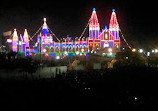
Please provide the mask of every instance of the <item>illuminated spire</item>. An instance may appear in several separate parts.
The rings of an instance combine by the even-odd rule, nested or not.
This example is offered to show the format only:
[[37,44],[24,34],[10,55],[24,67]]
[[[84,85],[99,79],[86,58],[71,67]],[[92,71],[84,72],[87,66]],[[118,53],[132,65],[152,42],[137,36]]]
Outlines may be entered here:
[[23,39],[26,45],[26,47],[29,47],[29,36],[27,30],[28,29],[25,29]]
[[97,16],[96,11],[95,7],[94,9],[93,7],[93,12],[92,12],[90,25],[91,27],[95,27],[92,25],[96,25],[98,28],[99,25]]
[[119,25],[117,21],[116,12],[115,14],[115,9],[113,9],[112,12],[109,26],[109,30],[111,35],[112,35],[111,39],[116,39],[114,40],[119,39]]
[[14,29],[13,35],[13,39],[16,40],[18,37],[16,29]]
[[46,18],[43,19],[44,23],[42,29],[42,33],[43,35],[48,34],[49,30],[48,32],[48,27],[46,22]]
[[119,26],[118,22],[117,21],[115,10],[114,8],[112,11],[112,13],[110,21],[109,28],[118,28]]
[[13,52],[17,52],[18,50],[18,35],[16,29],[14,29],[12,40],[12,48]]
[[90,20],[89,31],[89,35],[90,39],[96,38],[94,39],[99,39],[99,35],[100,29],[97,16],[96,11],[96,10],[94,7],[93,10]]
[[24,34],[24,41],[29,41],[29,36],[27,30],[28,29],[25,29]]

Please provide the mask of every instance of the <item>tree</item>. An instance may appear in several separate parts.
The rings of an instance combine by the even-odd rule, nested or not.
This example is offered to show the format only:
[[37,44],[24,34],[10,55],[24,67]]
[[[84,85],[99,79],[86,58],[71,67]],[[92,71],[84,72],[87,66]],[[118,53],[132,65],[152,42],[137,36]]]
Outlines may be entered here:
[[133,52],[129,50],[127,50],[123,52],[117,52],[116,55],[116,59],[117,61],[114,65],[114,67],[131,66],[144,66],[145,64],[145,58],[140,54],[136,52]]

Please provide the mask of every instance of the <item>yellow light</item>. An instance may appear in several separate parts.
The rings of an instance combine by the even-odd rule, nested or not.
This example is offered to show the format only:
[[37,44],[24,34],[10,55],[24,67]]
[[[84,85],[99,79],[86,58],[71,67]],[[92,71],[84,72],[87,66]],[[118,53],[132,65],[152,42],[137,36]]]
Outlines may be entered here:
[[45,56],[49,56],[48,52],[47,54],[46,52]]
[[132,48],[132,52],[136,52],[136,51],[135,47],[133,50]]
[[109,47],[108,52],[112,52],[112,48],[110,48]]

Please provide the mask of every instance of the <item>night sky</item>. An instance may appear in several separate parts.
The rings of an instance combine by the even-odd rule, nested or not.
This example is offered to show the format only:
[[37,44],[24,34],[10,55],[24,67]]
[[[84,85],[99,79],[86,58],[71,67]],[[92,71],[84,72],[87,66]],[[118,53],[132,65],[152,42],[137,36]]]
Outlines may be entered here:
[[[45,17],[47,18],[47,22],[52,31],[55,33],[58,38],[62,38],[68,36],[75,37],[80,36],[90,17],[92,12],[93,8],[96,8],[97,13],[100,25],[102,30],[106,25],[109,25],[110,18],[113,7],[116,10],[117,18],[121,29],[124,35],[131,45],[141,47],[145,44],[146,45],[151,45],[151,40],[155,45],[158,41],[158,32],[157,34],[158,26],[158,15],[157,2],[150,0],[146,1],[134,0],[127,1],[129,0],[102,0],[104,1],[98,0],[89,0],[59,1],[61,0],[55,1],[38,1],[34,2],[27,0],[25,1],[19,1],[21,2],[11,1],[13,2],[8,1],[1,3],[0,10],[0,30],[1,36],[4,31],[13,30],[15,27],[18,31],[18,33],[23,33],[24,29],[27,28],[30,35],[32,36],[38,29],[43,23],[43,18]],[[88,36],[88,30],[85,34],[85,36]]]

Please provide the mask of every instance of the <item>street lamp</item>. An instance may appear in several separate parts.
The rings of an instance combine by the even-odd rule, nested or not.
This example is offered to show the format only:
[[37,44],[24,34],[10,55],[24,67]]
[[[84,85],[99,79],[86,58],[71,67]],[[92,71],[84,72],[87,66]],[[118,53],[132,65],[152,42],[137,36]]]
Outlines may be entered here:
[[149,68],[149,62],[150,52],[147,52],[147,64]]
[[150,56],[150,52],[147,52],[147,56],[149,57]]

